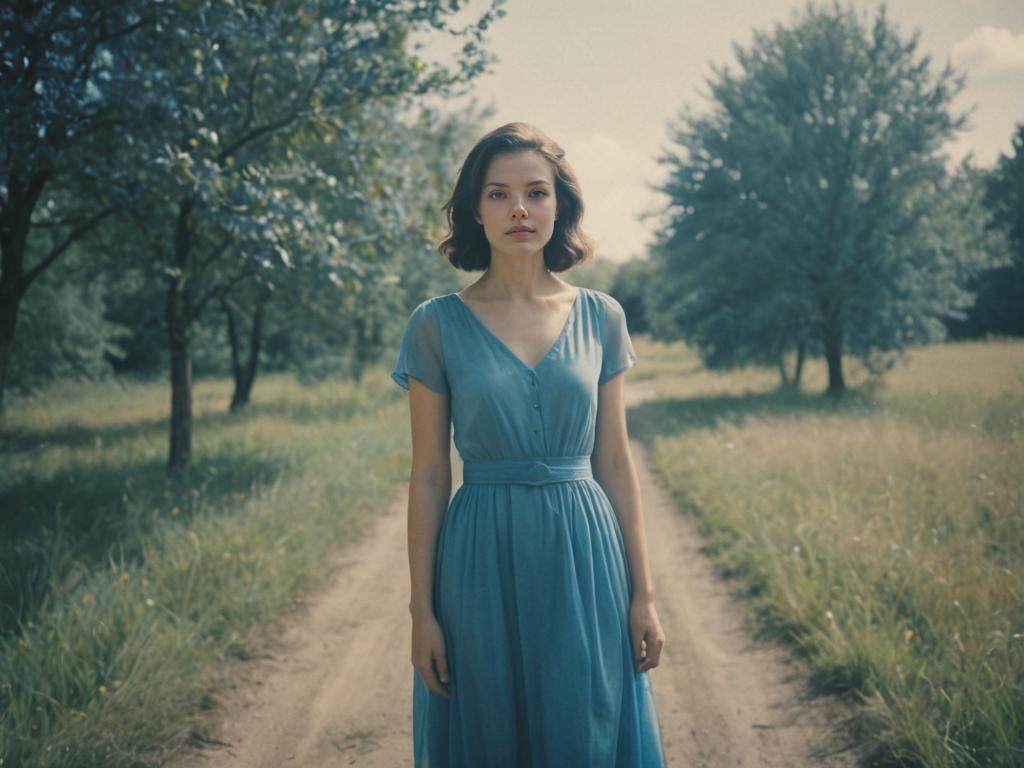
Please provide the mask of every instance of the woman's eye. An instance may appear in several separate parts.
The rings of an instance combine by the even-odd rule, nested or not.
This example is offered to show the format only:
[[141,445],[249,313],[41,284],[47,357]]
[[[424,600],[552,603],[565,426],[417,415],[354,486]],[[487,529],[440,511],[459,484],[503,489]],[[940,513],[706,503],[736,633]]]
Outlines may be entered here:
[[530,193],[534,192],[538,193],[539,196],[545,196],[547,195],[546,191],[537,189],[539,190],[534,190]]
[[499,199],[494,196],[498,195],[503,195],[503,193],[499,191],[492,191],[488,196],[492,199]]

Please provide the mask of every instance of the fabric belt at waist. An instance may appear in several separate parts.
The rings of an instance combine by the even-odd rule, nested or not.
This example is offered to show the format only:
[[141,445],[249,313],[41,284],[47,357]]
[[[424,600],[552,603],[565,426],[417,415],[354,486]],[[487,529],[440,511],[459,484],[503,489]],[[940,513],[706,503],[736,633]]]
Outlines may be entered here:
[[486,483],[511,483],[537,485],[583,479],[593,478],[590,456],[562,456],[560,457],[538,457],[496,460],[468,460],[463,463],[463,482],[479,484]]

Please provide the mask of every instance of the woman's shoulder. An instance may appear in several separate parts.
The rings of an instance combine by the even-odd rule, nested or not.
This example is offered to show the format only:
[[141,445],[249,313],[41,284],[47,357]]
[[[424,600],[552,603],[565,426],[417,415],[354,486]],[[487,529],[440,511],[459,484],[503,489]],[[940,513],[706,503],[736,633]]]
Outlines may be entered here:
[[420,301],[411,312],[411,317],[416,318],[421,318],[436,317],[444,308],[447,303],[454,297],[454,293],[450,292],[444,294],[440,294],[426,298]]
[[589,295],[593,303],[601,308],[606,313],[623,313],[623,310],[618,300],[606,292],[596,288],[583,288],[584,295]]

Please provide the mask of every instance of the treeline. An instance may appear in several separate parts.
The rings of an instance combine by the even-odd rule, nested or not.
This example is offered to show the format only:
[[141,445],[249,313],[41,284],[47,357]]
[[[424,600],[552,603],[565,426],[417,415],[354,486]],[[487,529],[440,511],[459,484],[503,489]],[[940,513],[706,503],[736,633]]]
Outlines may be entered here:
[[[75,376],[98,378],[113,372],[169,375],[171,383],[169,470],[187,465],[191,451],[192,382],[195,371],[234,375],[233,409],[248,402],[258,370],[290,369],[312,378],[329,373],[358,377],[393,340],[395,319],[446,277],[432,248],[446,185],[484,116],[473,106],[463,116],[442,118],[423,98],[456,95],[492,61],[484,46],[487,26],[504,13],[496,0],[462,27],[453,22],[467,3],[400,0],[251,2],[236,0],[112,3],[78,0],[6,4],[0,12],[0,95],[2,101],[0,207],[0,407],[4,391],[31,392],[50,380]],[[428,62],[415,54],[424,35],[455,37],[462,46],[454,62]]]
[[929,56],[918,51],[918,33],[903,37],[881,9],[871,22],[838,2],[821,7],[810,5],[789,24],[757,32],[748,48],[735,46],[737,67],[714,67],[707,84],[712,108],[704,111],[683,110],[670,131],[670,145],[660,160],[670,171],[661,189],[669,200],[651,257],[624,265],[613,289],[630,314],[631,327],[663,340],[686,339],[713,370],[753,364],[777,367],[783,386],[798,387],[805,361],[823,357],[828,367],[828,393],[845,391],[844,355],[854,356],[877,376],[890,368],[906,348],[948,338],[978,337],[990,334],[1024,336],[1024,124],[1013,135],[1013,152],[988,169],[978,168],[969,158],[951,170],[941,148],[964,127],[967,115],[954,113],[950,106],[966,80],[948,64],[937,72]]

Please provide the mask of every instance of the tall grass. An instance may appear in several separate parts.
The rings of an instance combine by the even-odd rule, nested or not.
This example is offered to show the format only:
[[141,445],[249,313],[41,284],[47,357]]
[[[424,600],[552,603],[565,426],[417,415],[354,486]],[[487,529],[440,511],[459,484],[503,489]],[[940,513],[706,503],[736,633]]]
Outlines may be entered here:
[[256,402],[243,414],[227,415],[228,381],[197,382],[193,466],[178,480],[165,479],[167,392],[163,385],[59,387],[13,408],[3,424],[0,487],[0,586],[4,600],[0,640],[0,766],[154,766],[185,742],[204,738],[202,712],[221,683],[225,659],[246,657],[259,648],[272,624],[314,580],[324,577],[330,548],[354,537],[408,470],[407,412],[399,388],[382,386],[387,376],[379,371],[364,384],[328,383],[303,388],[288,377],[263,377],[256,388]]
[[658,471],[683,510],[695,515],[723,572],[746,579],[766,631],[790,640],[810,660],[820,690],[852,692],[863,703],[856,723],[874,765],[929,766],[1024,766],[1024,346],[1021,342],[953,343],[912,351],[908,365],[891,371],[880,387],[872,387],[856,372],[861,388],[836,405],[813,393],[774,393],[768,371],[678,374],[679,369],[694,369],[685,348],[647,345],[640,354],[666,371],[656,382],[667,399],[640,410],[635,421],[649,439]]

